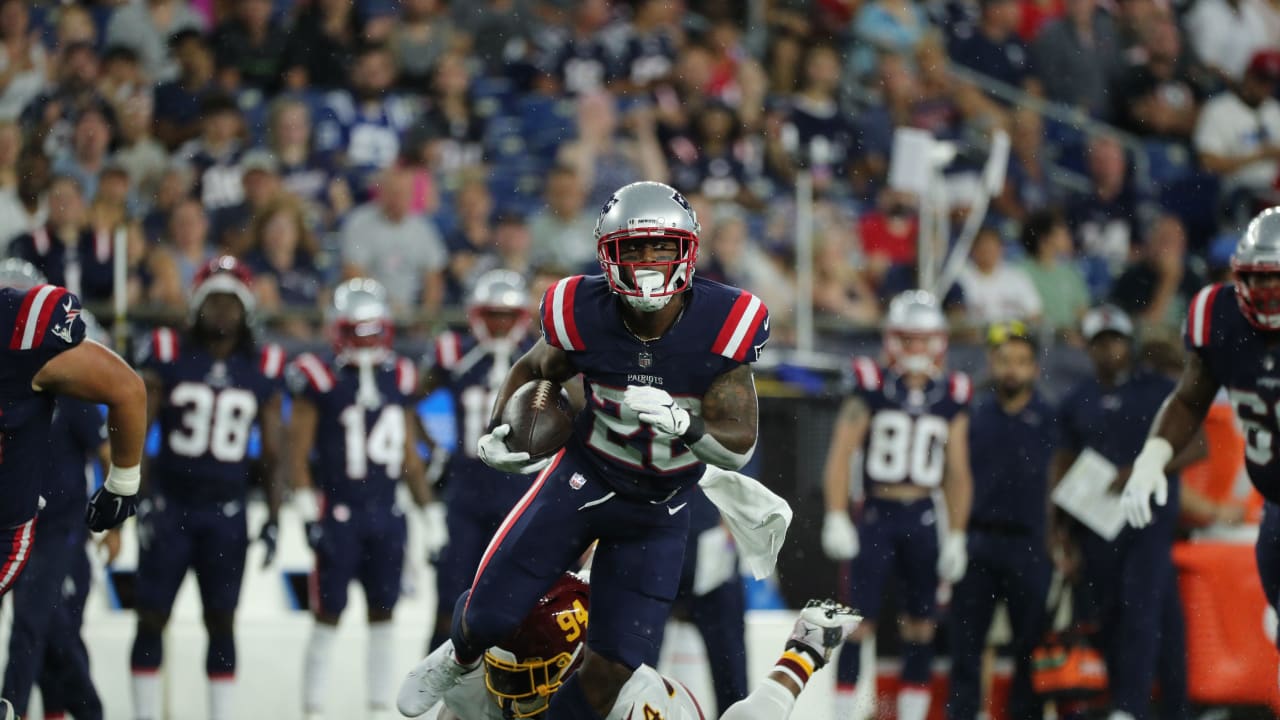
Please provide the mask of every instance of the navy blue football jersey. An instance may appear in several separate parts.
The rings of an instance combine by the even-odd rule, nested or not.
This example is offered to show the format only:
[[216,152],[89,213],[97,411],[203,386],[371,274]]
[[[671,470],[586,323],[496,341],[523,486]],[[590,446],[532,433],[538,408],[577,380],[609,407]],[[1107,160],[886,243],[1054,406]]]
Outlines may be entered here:
[[244,150],[236,143],[222,153],[212,153],[198,137],[179,148],[177,154],[193,166],[195,173],[195,184],[192,195],[199,199],[209,214],[244,202],[244,189],[242,183],[242,171],[239,164]]
[[0,361],[0,498],[0,529],[15,527],[36,516],[42,483],[52,470],[51,422],[54,409],[54,396],[33,390],[32,380],[49,360],[81,343],[86,335],[79,299],[64,288],[51,285],[41,285],[26,291],[0,287],[0,330],[10,338]]
[[648,385],[667,391],[681,406],[697,414],[703,396],[716,378],[742,364],[756,362],[769,337],[769,315],[764,303],[749,292],[695,276],[684,298],[684,310],[673,326],[659,339],[643,343],[626,329],[619,304],[604,275],[566,277],[550,287],[543,297],[541,311],[544,338],[549,345],[565,350],[574,369],[583,374],[587,397],[586,408],[578,415],[568,447],[596,471],[599,478],[620,494],[660,501],[699,480],[705,466],[681,441],[657,438],[622,401],[627,385]]
[[792,99],[787,119],[783,126],[781,139],[784,147],[801,165],[825,177],[844,176],[853,142],[854,130],[851,120],[840,110],[838,103],[825,104],[812,101],[802,96],[797,96]]
[[427,363],[445,374],[447,388],[451,395],[458,447],[451,458],[449,473],[453,473],[455,460],[471,460],[478,464],[478,468],[467,464],[467,471],[488,469],[479,459],[477,453],[479,439],[486,431],[497,392],[512,364],[527,352],[535,342],[534,338],[528,337],[514,347],[505,367],[495,367],[495,356],[472,336],[446,331],[437,337]]
[[408,100],[393,95],[374,105],[359,104],[347,91],[333,91],[326,96],[324,109],[316,128],[316,147],[323,152],[343,152],[349,168],[363,174],[389,167],[399,156],[402,138],[415,119],[416,113]]
[[907,483],[928,488],[940,487],[946,467],[946,445],[949,439],[950,423],[957,416],[967,411],[972,395],[972,385],[968,376],[960,372],[951,372],[938,379],[930,379],[922,389],[909,389],[903,376],[884,370],[870,358],[858,357],[852,361],[848,392],[866,402],[871,418],[863,449],[863,476],[866,483],[896,484]]
[[628,35],[622,61],[622,71],[630,82],[641,87],[666,77],[671,73],[677,53],[675,41],[667,31],[660,29],[655,31],[641,34],[633,31]]
[[113,239],[110,232],[85,229],[79,233],[74,246],[70,247],[54,237],[46,224],[14,239],[9,246],[9,255],[31,262],[50,284],[62,286],[89,302],[111,299],[114,285],[113,268]]
[[406,459],[406,420],[411,412],[417,384],[416,370],[411,360],[393,356],[373,370],[379,399],[362,402],[359,397],[360,371],[357,366],[339,363],[305,352],[291,364],[287,374],[289,389],[296,396],[305,398],[316,406],[318,413],[312,470],[312,480],[330,504],[342,503],[354,508],[387,508],[395,503],[396,483],[400,480]]
[[595,91],[614,79],[617,73],[615,55],[610,46],[608,33],[600,32],[586,38],[572,37],[563,38],[544,54],[539,64],[544,72],[554,77],[560,82],[563,92],[568,95],[576,95]]
[[149,342],[142,344],[138,369],[155,374],[162,387],[163,399],[157,420],[161,439],[159,451],[150,466],[150,482],[166,495],[201,502],[222,502],[244,498],[250,475],[249,439],[261,410],[281,389],[286,360],[284,352],[278,345],[268,345],[253,353],[236,353],[220,361],[194,342],[186,342],[170,329],[162,328],[153,332]]
[[40,514],[40,526],[42,530],[52,526],[64,528],[82,526],[84,519],[89,487],[95,480],[94,466],[98,458],[98,451],[108,438],[106,422],[101,409],[95,404],[62,395],[57,399],[51,427],[51,451],[53,470],[46,478],[41,490],[46,503]]
[[1274,334],[1261,331],[1248,322],[1238,306],[1235,287],[1228,283],[1205,287],[1192,300],[1186,324],[1185,340],[1189,349],[1198,355],[1213,379],[1226,389],[1242,428],[1246,442],[1245,459],[1250,480],[1264,497],[1273,502],[1280,502],[1280,422],[1280,346],[1274,345]]

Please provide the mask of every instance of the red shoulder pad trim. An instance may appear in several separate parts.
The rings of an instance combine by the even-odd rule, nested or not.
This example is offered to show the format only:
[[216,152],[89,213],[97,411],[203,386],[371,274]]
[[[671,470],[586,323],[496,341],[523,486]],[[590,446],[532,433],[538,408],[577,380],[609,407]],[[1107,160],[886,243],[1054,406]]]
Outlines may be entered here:
[[966,404],[972,399],[972,383],[968,375],[962,372],[955,372],[951,374],[949,382],[949,391],[953,400],[959,404]]
[[461,357],[461,342],[458,334],[452,331],[445,331],[437,337],[435,345],[435,359],[436,365],[446,370],[451,369],[458,363]]
[[263,375],[268,378],[273,379],[279,378],[284,368],[286,359],[285,352],[280,346],[273,343],[265,346],[262,352],[261,363],[261,370]]
[[334,386],[334,378],[327,366],[311,353],[304,353],[295,360],[295,364],[306,376],[314,389],[321,393],[328,393]]
[[64,288],[52,285],[40,285],[29,290],[25,296],[19,310],[9,346],[11,350],[32,350],[41,345],[53,313],[59,302],[69,292]]
[[397,361],[396,365],[397,377],[397,385],[400,392],[406,396],[411,396],[415,392],[417,385],[417,380],[416,369],[413,362],[410,359],[401,357]]
[[870,358],[860,355],[852,360],[853,370],[862,388],[869,391],[879,391],[882,387],[882,375],[879,366]]
[[582,351],[585,346],[576,324],[574,300],[577,288],[584,277],[579,275],[559,280],[549,288],[545,297],[542,320],[545,334],[551,344],[567,351]]
[[1205,347],[1211,340],[1211,326],[1214,302],[1223,285],[1216,284],[1204,288],[1197,293],[1192,300],[1188,317],[1188,335],[1194,348]]
[[733,304],[719,334],[712,346],[712,352],[740,361],[744,360],[759,327],[767,315],[767,310],[761,300],[743,289]]

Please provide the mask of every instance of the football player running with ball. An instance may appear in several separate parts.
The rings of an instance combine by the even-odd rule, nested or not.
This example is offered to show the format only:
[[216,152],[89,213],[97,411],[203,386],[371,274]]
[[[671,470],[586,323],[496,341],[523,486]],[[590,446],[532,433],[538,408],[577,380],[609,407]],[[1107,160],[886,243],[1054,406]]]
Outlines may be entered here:
[[[622,688],[640,666],[656,664],[664,626],[679,584],[682,559],[689,530],[687,497],[709,464],[734,471],[744,465],[754,450],[757,434],[757,401],[751,368],[768,338],[768,315],[762,301],[745,291],[695,277],[699,227],[695,214],[681,193],[662,183],[640,182],[620,188],[603,207],[594,232],[603,275],[569,277],[548,288],[542,303],[543,338],[513,366],[499,392],[486,435],[479,440],[479,454],[492,468],[540,475],[503,523],[484,554],[470,590],[457,597],[450,643],[434,651],[408,674],[398,700],[400,711],[410,717],[423,714],[480,663],[486,651],[511,635],[538,601],[597,538],[592,574],[593,610],[582,666],[553,697],[549,713],[558,720],[602,720],[611,712]],[[582,373],[588,398],[566,446],[548,458],[533,458],[506,445],[510,427],[499,423],[509,397],[524,384],[539,379],[560,383]]]

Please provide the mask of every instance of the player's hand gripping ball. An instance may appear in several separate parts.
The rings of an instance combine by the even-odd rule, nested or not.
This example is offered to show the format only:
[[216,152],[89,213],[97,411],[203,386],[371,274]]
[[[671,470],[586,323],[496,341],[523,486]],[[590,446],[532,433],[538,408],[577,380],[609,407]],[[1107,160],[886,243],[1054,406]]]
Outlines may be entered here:
[[508,400],[501,417],[502,423],[480,439],[478,445],[478,454],[485,463],[504,472],[526,474],[538,472],[549,463],[550,457],[565,444],[572,433],[573,421],[566,403],[557,384],[546,380],[534,380],[518,388]]
[[624,394],[624,403],[638,415],[639,420],[650,426],[656,435],[671,438],[679,438],[688,431],[690,424],[690,416],[688,411],[676,404],[671,395],[663,390],[649,386],[628,386]]

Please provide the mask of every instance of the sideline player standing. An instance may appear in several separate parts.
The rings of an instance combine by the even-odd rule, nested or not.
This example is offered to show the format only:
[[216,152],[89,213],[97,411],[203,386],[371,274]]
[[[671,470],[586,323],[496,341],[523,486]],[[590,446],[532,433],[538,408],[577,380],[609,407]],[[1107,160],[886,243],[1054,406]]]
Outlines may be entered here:
[[1280,607],[1280,495],[1280,467],[1277,463],[1280,434],[1280,377],[1277,349],[1280,338],[1280,207],[1272,207],[1253,218],[1232,255],[1233,283],[1206,286],[1191,301],[1185,334],[1189,351],[1184,371],[1151,425],[1151,432],[1135,462],[1121,499],[1131,526],[1145,527],[1165,514],[1158,511],[1153,515],[1151,500],[1158,506],[1167,504],[1171,488],[1165,474],[1172,459],[1186,448],[1201,426],[1219,390],[1225,386],[1245,435],[1245,461],[1251,481],[1266,501],[1255,553],[1266,600],[1273,607]]
[[249,273],[236,259],[226,256],[213,259],[198,273],[190,305],[191,328],[183,337],[168,329],[157,329],[142,349],[141,370],[148,387],[148,416],[158,421],[161,440],[159,453],[147,467],[147,496],[139,512],[138,623],[131,655],[135,716],[140,720],[156,720],[163,716],[159,671],[162,660],[162,635],[178,590],[189,567],[194,569],[201,594],[204,622],[209,637],[206,660],[211,720],[234,718],[235,649],[233,624],[249,541],[245,509],[252,462],[247,450],[254,423],[261,428],[263,475],[268,489],[270,516],[260,533],[269,563],[274,553],[280,490],[276,470],[281,430],[281,378],[285,363],[284,350],[272,344],[258,349],[250,323],[254,303]]
[[[490,466],[510,472],[542,472],[504,522],[483,557],[470,591],[457,598],[451,644],[433,652],[410,672],[401,691],[400,711],[412,717],[424,713],[480,661],[485,651],[517,628],[530,609],[595,539],[599,540],[593,564],[594,611],[583,666],[554,697],[550,713],[559,720],[595,720],[608,714],[621,688],[641,664],[654,664],[679,579],[681,563],[689,529],[686,497],[709,464],[734,470],[745,464],[755,448],[758,408],[751,368],[768,339],[768,313],[762,302],[748,292],[694,277],[699,227],[695,214],[681,193],[662,183],[640,182],[620,188],[603,207],[594,233],[603,276],[571,276],[552,285],[543,298],[543,339],[513,367],[500,391],[490,422],[491,432],[479,440],[480,455]],[[569,444],[552,458],[534,462],[526,452],[511,452],[504,441],[511,427],[498,424],[507,400],[516,389],[537,378],[562,383],[580,372],[585,378],[588,409],[578,414]]]
[[383,287],[373,279],[357,278],[336,288],[329,329],[336,353],[330,362],[306,352],[289,367],[288,382],[294,398],[289,433],[290,464],[295,495],[316,560],[311,587],[311,609],[316,621],[305,653],[303,702],[306,718],[321,717],[328,686],[328,668],[340,616],[346,605],[350,583],[358,577],[365,591],[369,626],[367,661],[368,705],[371,717],[380,717],[390,709],[394,634],[391,619],[400,591],[407,529],[403,513],[396,501],[396,484],[403,476],[417,498],[423,498],[423,470],[417,449],[412,414],[417,376],[412,362],[393,353],[391,316]]
[[[866,357],[852,361],[852,386],[838,418],[827,456],[824,484],[827,510],[822,536],[824,551],[834,561],[852,560],[852,603],[866,618],[842,649],[837,669],[836,717],[852,717],[855,685],[859,678],[862,640],[873,634],[888,573],[898,572],[904,584],[904,606],[900,624],[904,652],[896,715],[903,720],[924,720],[930,707],[936,600],[939,579],[954,584],[964,576],[967,560],[965,533],[973,494],[968,452],[968,405],[972,392],[970,379],[960,372],[944,373],[948,327],[932,295],[915,289],[897,296],[890,304],[884,331],[885,369]],[[849,516],[851,457],[861,448],[867,497],[856,529]],[[945,496],[949,530],[940,547],[935,492],[941,487]]]
[[438,647],[449,637],[452,620],[452,605],[447,604],[470,586],[488,542],[531,483],[530,477],[494,470],[478,458],[478,440],[486,431],[496,395],[514,361],[534,346],[530,333],[529,294],[524,280],[514,271],[498,269],[487,272],[478,277],[467,301],[467,315],[471,333],[465,337],[449,330],[437,336],[429,365],[425,371],[421,394],[425,396],[442,387],[450,391],[459,450],[450,454],[437,444],[435,453],[447,454],[447,459],[432,458],[432,467],[442,467],[448,543],[435,555],[437,597],[449,599],[438,604],[435,628],[428,650]]

